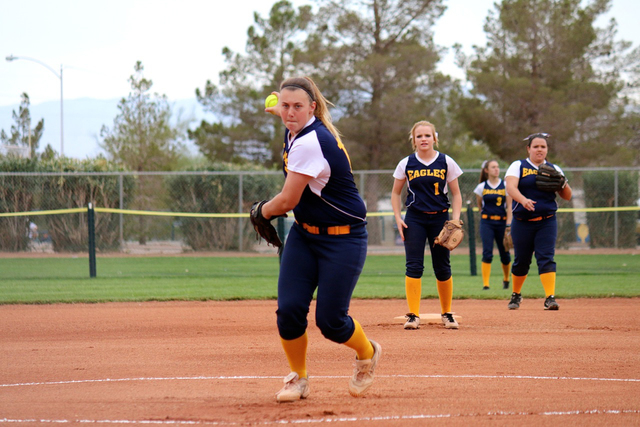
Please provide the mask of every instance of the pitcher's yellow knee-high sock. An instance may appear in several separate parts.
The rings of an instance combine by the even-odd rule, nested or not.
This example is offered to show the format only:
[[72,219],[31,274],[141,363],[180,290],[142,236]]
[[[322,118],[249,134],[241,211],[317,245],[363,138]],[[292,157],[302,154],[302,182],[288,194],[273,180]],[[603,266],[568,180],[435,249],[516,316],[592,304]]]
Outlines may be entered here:
[[452,276],[450,278],[444,281],[437,280],[437,288],[439,296],[440,305],[441,305],[442,314],[449,312],[451,312],[452,299],[453,291],[453,285]]
[[308,341],[308,336],[306,331],[301,337],[291,340],[280,339],[287,358],[291,371],[297,373],[300,378],[306,378],[307,376],[306,358]]
[[518,293],[520,293],[526,278],[527,278],[527,275],[523,276],[517,276],[512,274],[513,286],[513,292]]
[[547,272],[549,273],[544,273],[540,275],[540,279],[544,288],[546,296],[547,297],[551,295],[555,295],[556,272]]
[[367,337],[358,321],[353,319],[355,327],[354,334],[343,344],[356,351],[358,360],[367,360],[372,358],[374,354],[374,350],[373,346]]
[[405,285],[406,297],[408,305],[409,311],[410,312],[418,316],[420,315],[421,289],[421,278],[412,278],[405,275]]
[[509,281],[509,276],[511,264],[510,263],[508,264],[502,264],[503,276],[503,281]]
[[491,263],[482,262],[481,265],[481,270],[483,283],[483,287],[489,287],[490,278],[491,270]]

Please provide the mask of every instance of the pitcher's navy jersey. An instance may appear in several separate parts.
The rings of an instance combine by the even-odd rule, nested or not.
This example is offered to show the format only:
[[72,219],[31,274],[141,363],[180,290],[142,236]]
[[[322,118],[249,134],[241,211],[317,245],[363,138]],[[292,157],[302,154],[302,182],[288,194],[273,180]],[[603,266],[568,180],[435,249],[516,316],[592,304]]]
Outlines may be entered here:
[[304,129],[290,141],[288,129],[285,133],[285,144],[283,154],[283,169],[286,177],[289,171],[313,177],[304,190],[300,201],[293,211],[297,221],[317,226],[352,225],[364,222],[366,217],[366,207],[357,189],[351,169],[350,161],[345,146],[339,143],[336,139],[319,119],[312,117]]
[[421,212],[436,212],[449,209],[448,188],[447,183],[459,177],[462,171],[454,160],[442,153],[437,152],[436,157],[428,164],[424,162],[414,153],[401,160],[393,174],[394,178],[401,180],[407,179],[407,197],[405,205]]
[[495,216],[506,217],[506,197],[507,195],[505,182],[501,179],[496,187],[492,187],[488,180],[487,180],[478,184],[473,192],[482,198],[482,214],[495,217]]
[[[513,199],[512,206],[513,215],[518,219],[527,219],[554,214],[557,210],[558,206],[555,192],[545,192],[537,189],[535,182],[538,171],[538,168],[531,163],[529,159],[514,161],[508,168],[505,176],[514,176],[519,178],[518,189],[524,196],[536,202],[534,205],[535,211],[529,211]],[[553,167],[564,175],[561,169],[557,166],[547,161],[544,162]]]

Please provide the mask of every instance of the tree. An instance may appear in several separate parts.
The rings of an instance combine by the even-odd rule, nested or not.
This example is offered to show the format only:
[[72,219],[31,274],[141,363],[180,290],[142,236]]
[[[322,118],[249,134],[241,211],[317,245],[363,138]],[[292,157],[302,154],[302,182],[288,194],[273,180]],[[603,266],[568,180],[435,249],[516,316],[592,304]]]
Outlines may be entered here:
[[270,92],[277,90],[285,75],[291,74],[295,68],[294,54],[300,46],[304,31],[311,18],[311,6],[302,6],[296,11],[288,0],[281,0],[272,5],[268,19],[262,18],[258,13],[254,13],[254,24],[248,28],[245,54],[235,53],[225,46],[222,52],[228,67],[219,74],[220,87],[207,80],[204,90],[196,89],[196,97],[205,109],[219,118],[219,122],[209,123],[203,120],[198,128],[187,134],[211,162],[231,162],[240,163],[248,161],[258,162],[268,166],[281,164],[283,131],[275,117],[264,113],[264,99]]
[[42,119],[36,124],[35,128],[31,128],[30,101],[29,97],[27,93],[21,94],[21,102],[17,114],[15,110],[12,113],[12,117],[15,123],[11,127],[10,136],[3,130],[0,131],[0,141],[3,145],[21,147],[29,147],[29,158],[35,158],[37,149],[44,130],[44,119]]
[[[426,119],[438,125],[445,122],[447,93],[456,85],[436,70],[436,65],[440,58],[438,48],[434,45],[431,28],[445,9],[441,0],[347,0],[341,1],[319,0],[320,8],[316,16],[314,30],[307,40],[305,50],[299,53],[301,70],[315,79],[327,98],[335,104],[336,127],[342,132],[345,145],[349,151],[354,169],[372,169],[393,168],[402,157],[410,154],[409,132],[414,122]],[[361,191],[366,201],[368,212],[377,212],[379,199],[391,190],[392,182],[380,182],[378,174],[367,176]],[[374,244],[380,240],[382,233],[378,222],[369,226],[370,242]]]
[[[131,91],[127,98],[122,98],[118,105],[119,114],[115,117],[112,129],[102,126],[100,135],[103,139],[100,145],[111,159],[133,171],[147,171],[172,170],[178,160],[183,146],[182,139],[181,125],[172,126],[170,122],[172,113],[170,105],[165,95],[149,94],[153,82],[143,77],[143,64],[139,60],[134,67],[135,73],[130,76]],[[135,202],[139,209],[149,210],[156,201],[155,195],[159,193],[157,186],[162,185],[160,181],[147,176],[139,176]],[[146,244],[147,222],[146,217],[141,215],[139,219],[139,243]]]
[[118,105],[119,114],[115,117],[112,129],[103,126],[99,135],[103,139],[100,145],[110,158],[125,166],[130,170],[139,171],[171,170],[178,158],[182,147],[183,136],[179,131],[179,127],[171,125],[170,121],[172,113],[171,108],[166,96],[148,93],[154,83],[143,76],[144,66],[139,60],[134,67],[135,73],[129,77],[131,91],[127,98],[122,98]]
[[355,168],[379,169],[395,166],[398,160],[398,152],[410,151],[408,133],[413,123],[421,119],[430,119],[437,123],[437,116],[444,112],[446,94],[451,84],[451,80],[436,71],[436,65],[440,58],[437,47],[433,44],[431,28],[445,9],[441,0],[400,0],[340,1],[318,0],[321,6],[316,19],[317,30],[308,40],[306,52],[301,60],[307,64],[306,71],[317,79],[326,96],[337,105],[338,126],[345,136]]
[[581,8],[582,0],[502,0],[488,16],[484,27],[488,41],[486,47],[475,47],[475,54],[470,58],[461,57],[461,62],[465,65],[468,79],[472,86],[470,96],[458,99],[458,117],[471,132],[474,138],[487,144],[491,150],[501,158],[510,161],[523,155],[522,139],[530,133],[541,131],[552,133],[554,143],[551,157],[562,161],[566,165],[575,166],[600,163],[610,155],[629,151],[622,139],[626,132],[620,123],[627,121],[629,99],[619,96],[624,86],[620,73],[632,66],[632,57],[624,54],[631,44],[627,42],[614,40],[616,29],[615,20],[611,20],[606,29],[594,28],[594,21],[610,7],[610,0],[595,0]]

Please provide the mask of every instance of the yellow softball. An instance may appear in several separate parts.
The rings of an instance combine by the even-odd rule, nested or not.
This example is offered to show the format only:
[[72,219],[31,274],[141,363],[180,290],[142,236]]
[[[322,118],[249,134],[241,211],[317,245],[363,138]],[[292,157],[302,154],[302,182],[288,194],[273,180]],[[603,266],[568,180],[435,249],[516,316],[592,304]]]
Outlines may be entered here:
[[275,107],[277,105],[278,101],[278,97],[276,95],[270,94],[265,100],[265,108]]

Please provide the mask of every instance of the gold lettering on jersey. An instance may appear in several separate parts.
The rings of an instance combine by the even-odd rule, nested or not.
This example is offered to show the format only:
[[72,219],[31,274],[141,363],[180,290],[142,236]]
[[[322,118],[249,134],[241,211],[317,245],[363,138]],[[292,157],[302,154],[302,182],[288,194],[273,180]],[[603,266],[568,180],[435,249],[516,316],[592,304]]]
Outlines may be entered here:
[[505,196],[506,194],[506,190],[504,189],[484,189],[483,191],[483,195],[493,195],[493,194]]
[[422,169],[420,170],[413,170],[407,171],[408,179],[410,181],[416,178],[421,177],[429,176],[430,177],[434,177],[442,179],[446,179],[445,178],[446,169]]
[[522,178],[523,178],[529,175],[537,175],[537,171],[538,172],[536,169],[524,168],[523,169],[522,174]]
[[288,152],[284,152],[283,155],[284,170],[288,173]]
[[350,157],[346,149],[346,148],[340,139],[337,139],[337,142],[339,149],[343,151],[347,159],[351,170],[351,164]]

